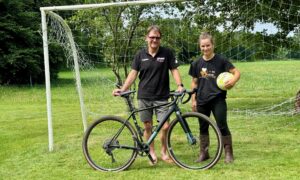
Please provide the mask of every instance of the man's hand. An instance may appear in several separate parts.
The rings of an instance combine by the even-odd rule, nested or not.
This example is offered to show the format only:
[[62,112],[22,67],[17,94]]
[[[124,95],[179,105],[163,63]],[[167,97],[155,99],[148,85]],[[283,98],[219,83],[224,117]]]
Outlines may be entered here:
[[120,93],[123,92],[121,89],[114,89],[112,93],[113,96],[120,96]]
[[179,92],[183,92],[185,89],[183,86],[179,85],[176,91]]

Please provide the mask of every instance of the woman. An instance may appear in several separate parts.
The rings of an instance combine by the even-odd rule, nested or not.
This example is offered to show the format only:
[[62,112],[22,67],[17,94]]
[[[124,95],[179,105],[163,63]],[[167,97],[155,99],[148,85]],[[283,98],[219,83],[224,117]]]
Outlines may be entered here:
[[[226,59],[219,55],[214,53],[214,42],[213,38],[210,34],[205,32],[200,35],[199,40],[199,45],[203,56],[196,61],[192,63],[190,68],[189,73],[192,77],[192,89],[197,88],[197,93],[192,98],[192,105],[193,111],[197,111],[208,116],[209,117],[212,112],[216,120],[218,126],[221,132],[225,151],[225,163],[231,163],[234,159],[233,154],[231,133],[228,127],[227,122],[227,112],[226,95],[226,91],[222,90],[218,87],[216,83],[216,79],[220,73],[224,72],[228,72],[233,73],[234,77],[225,83],[226,90],[232,88],[240,78],[240,74],[239,70],[235,68],[233,64]],[[209,158],[208,148],[209,146],[208,123],[200,121],[200,153],[197,162],[202,162]]]

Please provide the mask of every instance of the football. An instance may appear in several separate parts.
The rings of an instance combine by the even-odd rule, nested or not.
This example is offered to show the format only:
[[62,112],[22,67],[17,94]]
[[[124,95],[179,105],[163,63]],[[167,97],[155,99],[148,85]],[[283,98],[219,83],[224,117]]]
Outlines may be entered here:
[[226,82],[232,78],[233,78],[233,74],[232,74],[228,72],[224,72],[220,74],[219,75],[217,78],[217,86],[221,89],[227,91],[225,90],[229,90],[230,89],[226,89],[225,86],[225,82]]

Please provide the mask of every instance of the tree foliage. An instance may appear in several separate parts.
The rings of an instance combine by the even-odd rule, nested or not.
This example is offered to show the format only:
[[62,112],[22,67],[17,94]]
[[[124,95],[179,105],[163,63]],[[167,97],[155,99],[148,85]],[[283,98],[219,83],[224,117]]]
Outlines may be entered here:
[[[65,3],[69,3],[72,1],[61,1],[57,0],[53,1],[47,0],[42,1],[34,0],[4,0],[0,2],[0,84],[19,84],[40,83],[44,81],[44,70],[42,40],[39,30],[41,25],[40,12],[39,7],[44,6]],[[55,46],[51,47],[50,55],[52,56],[50,64],[51,68],[51,74],[52,78],[56,78],[62,59],[57,58],[56,53],[61,52],[59,48]]]
[[[192,18],[187,19],[192,21],[196,29],[200,29],[202,31],[209,31],[216,35],[217,47],[218,52],[228,55],[232,58],[238,60],[269,59],[275,59],[279,57],[286,58],[291,56],[281,56],[284,54],[293,54],[293,57],[299,52],[299,41],[294,41],[288,36],[292,33],[298,32],[300,22],[299,13],[300,1],[296,0],[287,0],[289,1],[275,0],[271,1],[267,0],[204,0],[200,1],[194,1],[190,2],[192,8],[187,9],[187,15]],[[274,34],[269,34],[265,31],[261,32],[253,32],[255,27],[259,23],[269,23],[274,25],[278,31]],[[286,53],[282,52],[289,51]]]
[[[121,84],[128,74],[128,66],[137,50],[146,45],[144,39],[147,27],[152,24],[160,25],[164,34],[162,44],[175,50],[178,59],[182,62],[188,62],[199,56],[199,49],[197,43],[200,32],[209,31],[215,35],[217,44],[216,48],[217,52],[238,60],[251,61],[257,59],[275,59],[279,57],[299,58],[300,35],[299,0],[218,0],[202,0],[198,1],[190,1],[183,3],[166,3],[162,5],[138,6],[129,6],[79,11],[63,15],[73,30],[75,41],[81,46],[83,51],[88,52],[89,59],[95,64],[104,63],[110,65],[116,77],[117,82]],[[120,0],[3,0],[0,3],[0,84],[40,83],[44,81],[43,47],[40,29],[41,24],[39,8],[45,6],[115,2],[120,2]],[[56,77],[59,70],[65,63],[63,56],[62,48],[54,44],[50,44],[50,69],[52,78]],[[253,31],[257,23],[272,23],[278,30],[277,34],[269,34],[265,31],[257,33]],[[293,37],[289,36],[293,32]]]

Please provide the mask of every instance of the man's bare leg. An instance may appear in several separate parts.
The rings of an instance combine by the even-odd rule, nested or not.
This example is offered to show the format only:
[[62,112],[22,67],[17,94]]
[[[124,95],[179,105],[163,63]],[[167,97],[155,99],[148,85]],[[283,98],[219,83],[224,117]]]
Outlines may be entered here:
[[[153,124],[152,120],[150,121],[148,121],[144,122],[144,129],[145,127],[144,136],[147,141],[150,137],[152,133],[152,128]],[[157,161],[157,158],[154,147],[154,140],[150,145],[149,153],[156,164]]]
[[172,161],[169,156],[167,152],[167,146],[166,142],[167,144],[166,139],[167,133],[169,126],[169,122],[166,122],[163,127],[161,132],[161,136],[160,137],[162,146],[161,149],[161,159],[167,162],[172,162]]

